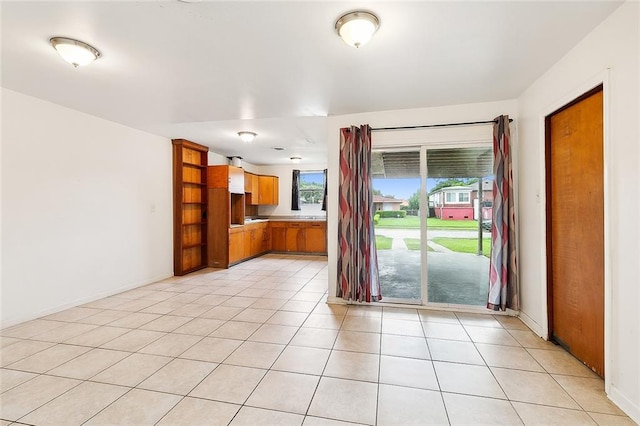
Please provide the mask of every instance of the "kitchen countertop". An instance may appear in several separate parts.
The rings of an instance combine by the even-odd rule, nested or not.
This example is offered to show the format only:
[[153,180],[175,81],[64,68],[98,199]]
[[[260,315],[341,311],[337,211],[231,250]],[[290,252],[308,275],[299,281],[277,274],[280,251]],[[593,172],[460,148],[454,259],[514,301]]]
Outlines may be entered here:
[[319,216],[273,216],[271,217],[265,218],[249,219],[245,218],[245,224],[256,223],[271,221],[288,221],[295,222],[304,221],[325,222],[327,217]]

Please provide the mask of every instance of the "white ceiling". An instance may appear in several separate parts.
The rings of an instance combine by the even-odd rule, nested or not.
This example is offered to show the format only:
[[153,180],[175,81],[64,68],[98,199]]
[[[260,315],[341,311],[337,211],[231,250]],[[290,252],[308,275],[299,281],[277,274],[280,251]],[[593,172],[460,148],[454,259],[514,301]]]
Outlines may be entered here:
[[[290,156],[301,155],[306,163],[326,163],[326,116],[333,115],[514,99],[621,3],[613,1],[401,2],[323,2],[220,1],[187,3],[175,1],[101,2],[1,2],[2,86],[97,116],[170,138],[184,138],[210,146],[214,151],[227,156],[237,155],[254,164],[284,164]],[[344,44],[334,31],[335,20],[347,11],[359,8],[371,10],[379,16],[382,26],[369,44],[357,50]],[[61,60],[47,41],[53,36],[75,37],[101,50],[102,58],[87,67],[75,69]],[[235,134],[242,129],[259,133],[253,144],[243,144]],[[283,153],[270,149],[276,146],[288,148]]]

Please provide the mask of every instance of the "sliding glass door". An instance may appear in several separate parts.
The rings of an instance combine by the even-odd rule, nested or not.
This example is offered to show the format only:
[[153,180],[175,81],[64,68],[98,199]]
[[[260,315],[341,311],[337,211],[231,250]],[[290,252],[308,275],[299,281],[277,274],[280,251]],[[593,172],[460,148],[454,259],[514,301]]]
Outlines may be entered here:
[[427,256],[427,272],[428,302],[433,303],[456,305],[486,305],[488,291],[490,239],[493,182],[492,175],[492,147],[469,148],[428,149],[426,153],[427,167],[428,215],[426,222],[428,251]]
[[490,145],[473,147],[431,148],[427,144],[417,147],[374,150],[372,157],[376,242],[383,302],[450,305],[485,305],[487,297],[490,247],[490,235],[493,181],[492,176],[492,149]]
[[421,304],[423,297],[423,276],[421,254],[422,243],[420,209],[421,177],[420,168],[420,148],[411,150],[399,151],[374,151],[372,157],[372,170],[374,194],[374,222],[381,289],[384,301],[391,302]]

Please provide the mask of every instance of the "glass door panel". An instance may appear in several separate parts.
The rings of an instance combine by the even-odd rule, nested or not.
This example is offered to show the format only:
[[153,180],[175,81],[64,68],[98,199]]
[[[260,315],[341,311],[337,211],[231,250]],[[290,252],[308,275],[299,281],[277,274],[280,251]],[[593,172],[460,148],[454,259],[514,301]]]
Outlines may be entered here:
[[476,148],[426,149],[428,202],[427,217],[427,290],[429,303],[482,306],[486,304],[489,278],[490,234],[493,193],[492,161],[493,157],[491,146]]
[[373,151],[372,156],[372,173],[374,193],[374,223],[380,280],[383,302],[410,303],[422,303],[423,273],[422,274],[420,199],[421,184],[420,173],[420,150],[417,148],[410,151]]

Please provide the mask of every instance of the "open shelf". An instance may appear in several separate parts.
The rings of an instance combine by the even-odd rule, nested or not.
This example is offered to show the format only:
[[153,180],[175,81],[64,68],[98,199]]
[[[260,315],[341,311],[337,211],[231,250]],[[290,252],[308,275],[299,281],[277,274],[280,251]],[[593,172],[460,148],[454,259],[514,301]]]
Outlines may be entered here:
[[[174,211],[174,274],[179,276],[206,267],[207,263],[207,207],[207,179],[208,147],[182,139],[173,139]],[[197,201],[183,201],[185,200],[199,200]]]

